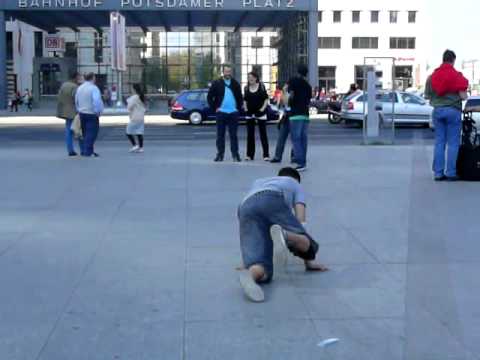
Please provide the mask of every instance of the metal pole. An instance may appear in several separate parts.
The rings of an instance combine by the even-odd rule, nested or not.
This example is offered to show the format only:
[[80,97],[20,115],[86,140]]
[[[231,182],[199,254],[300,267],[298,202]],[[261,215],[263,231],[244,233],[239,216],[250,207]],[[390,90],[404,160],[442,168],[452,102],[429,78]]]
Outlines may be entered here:
[[116,106],[119,108],[123,106],[123,97],[122,92],[123,94],[122,83],[122,72],[119,70],[117,70],[118,83],[117,96],[117,102]]
[[7,69],[6,62],[7,58],[6,35],[6,25],[5,12],[0,10],[0,109],[6,109],[7,107],[8,86],[7,81]]
[[313,11],[308,11],[308,37],[307,35],[308,42],[308,68],[309,72],[308,76],[310,85],[314,87],[318,86],[318,10]]

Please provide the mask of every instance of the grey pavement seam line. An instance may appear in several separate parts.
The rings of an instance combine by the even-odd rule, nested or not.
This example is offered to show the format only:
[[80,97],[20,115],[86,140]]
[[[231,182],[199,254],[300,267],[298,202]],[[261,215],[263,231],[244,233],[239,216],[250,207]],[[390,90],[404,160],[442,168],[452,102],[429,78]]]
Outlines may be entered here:
[[185,189],[186,193],[185,200],[185,237],[184,260],[184,279],[183,313],[182,336],[182,343],[181,356],[182,360],[186,360],[186,341],[186,334],[187,318],[186,314],[187,298],[187,267],[188,259],[189,229],[190,215],[189,217],[190,209],[190,189],[189,185],[190,175],[190,168],[191,150],[192,148],[190,142],[186,149],[186,154],[188,157],[186,161],[185,182]]

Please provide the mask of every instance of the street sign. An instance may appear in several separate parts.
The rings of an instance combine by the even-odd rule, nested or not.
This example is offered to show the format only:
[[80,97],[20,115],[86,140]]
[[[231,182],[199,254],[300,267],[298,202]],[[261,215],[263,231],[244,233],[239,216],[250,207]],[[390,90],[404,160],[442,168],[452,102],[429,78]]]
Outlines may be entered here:
[[125,17],[117,12],[112,12],[110,15],[111,41],[111,63],[112,69],[120,71],[127,71],[126,58],[126,34]]
[[45,50],[51,52],[65,52],[65,42],[64,38],[57,35],[47,35],[46,34],[44,43],[45,45]]

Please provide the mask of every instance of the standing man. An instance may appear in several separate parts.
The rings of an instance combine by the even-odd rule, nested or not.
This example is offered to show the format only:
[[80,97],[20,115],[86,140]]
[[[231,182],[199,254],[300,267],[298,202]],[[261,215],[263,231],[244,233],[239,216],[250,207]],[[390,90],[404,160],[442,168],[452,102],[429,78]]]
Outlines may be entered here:
[[208,102],[211,109],[216,112],[217,136],[216,144],[217,148],[217,154],[214,160],[216,162],[220,162],[224,160],[225,146],[225,138],[226,128],[228,127],[232,157],[234,162],[241,162],[239,151],[238,139],[237,135],[239,112],[242,108],[243,100],[240,84],[232,77],[232,69],[230,65],[223,65],[223,77],[213,82],[208,93]]
[[308,68],[302,64],[298,66],[298,75],[288,81],[288,91],[290,95],[289,101],[290,109],[290,114],[289,118],[290,122],[290,129],[294,152],[297,165],[296,170],[300,172],[306,171],[308,138],[309,114],[309,106],[312,95],[312,88],[306,79],[308,72]]
[[[433,119],[435,127],[435,141],[433,167],[434,177],[434,181],[454,181],[458,180],[456,169],[456,165],[460,143],[461,133],[462,100],[467,99],[468,80],[459,72],[456,71],[454,67],[456,56],[454,52],[447,49],[443,55],[443,64],[438,68],[434,72],[427,80],[425,92],[426,98],[430,99],[430,103],[434,108],[433,115]],[[447,145],[447,165],[445,169],[445,152]]]
[[81,155],[85,157],[96,157],[100,156],[94,151],[94,144],[97,138],[99,130],[99,117],[104,110],[104,106],[99,88],[95,84],[95,73],[89,73],[85,75],[85,81],[77,90],[75,100],[77,112],[79,112],[84,140],[84,144]]
[[[71,128],[73,120],[77,113],[75,102],[75,96],[78,86],[81,82],[81,76],[76,70],[70,74],[69,80],[62,84],[57,97],[57,117],[65,120],[65,138],[68,155],[72,157],[78,155],[74,149],[73,138],[74,140],[73,132]],[[79,142],[80,151],[82,152],[82,143]]]

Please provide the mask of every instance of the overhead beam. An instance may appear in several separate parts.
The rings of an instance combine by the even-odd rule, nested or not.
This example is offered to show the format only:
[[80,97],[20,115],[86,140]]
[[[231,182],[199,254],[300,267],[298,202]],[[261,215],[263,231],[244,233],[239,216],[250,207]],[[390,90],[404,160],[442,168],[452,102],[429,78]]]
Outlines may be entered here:
[[239,20],[234,28],[234,32],[238,32],[241,27],[244,23],[249,14],[249,11],[245,11],[241,16]]
[[161,24],[165,29],[165,31],[170,32],[171,32],[171,27],[167,22],[164,15],[164,12],[159,11],[157,12],[156,13],[156,17],[157,15],[160,20]]
[[264,28],[270,24],[274,24],[275,22],[279,17],[279,12],[274,12],[274,15],[270,17],[267,16],[264,22],[257,28],[256,32],[260,32],[264,30]]
[[[84,14],[76,11],[74,17],[78,19],[83,23],[81,24],[92,28],[96,31],[100,33],[104,31],[103,30],[102,27],[98,25],[93,21],[89,18],[84,15]],[[108,27],[109,22],[108,20],[107,25]],[[67,13],[66,11],[62,13]]]
[[192,16],[191,11],[188,11],[187,14],[187,22],[188,30],[189,32],[193,32],[194,30],[192,23]]

